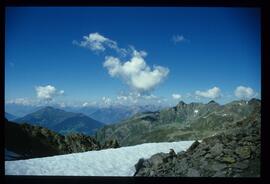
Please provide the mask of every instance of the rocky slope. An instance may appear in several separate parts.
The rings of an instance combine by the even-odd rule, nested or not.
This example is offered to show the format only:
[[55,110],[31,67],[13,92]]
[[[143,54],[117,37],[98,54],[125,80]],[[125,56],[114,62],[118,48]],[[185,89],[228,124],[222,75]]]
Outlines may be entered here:
[[230,128],[214,136],[203,139],[200,144],[197,140],[186,152],[174,153],[173,149],[169,154],[162,153],[154,154],[151,158],[146,160],[140,159],[135,166],[136,170],[135,176],[169,176],[192,177],[259,177],[260,173],[261,135],[261,124],[260,115],[258,109],[254,111],[247,117],[241,121],[233,123]]
[[261,102],[257,99],[253,99],[249,101],[234,101],[225,105],[221,105],[211,100],[208,104],[194,103],[187,104],[181,101],[177,106],[170,108],[154,112],[148,112],[136,114],[135,116],[117,124],[105,126],[95,133],[98,141],[103,142],[109,139],[117,139],[122,146],[134,145],[149,142],[175,141],[186,140],[194,140],[203,138],[223,131],[229,128],[232,124],[245,118],[255,109],[260,106]]
[[113,140],[103,145],[100,144],[95,138],[81,134],[72,134],[64,136],[48,129],[40,126],[26,124],[19,124],[5,120],[5,148],[10,151],[22,156],[20,159],[40,157],[50,156],[64,154],[80,152],[95,150],[106,148],[118,147],[119,145],[117,141]]
[[52,127],[52,131],[53,130],[62,134],[65,135],[76,132],[76,133],[80,133],[88,135],[94,135],[98,128],[102,127],[103,125],[103,124],[85,115],[81,114],[77,114],[76,116],[71,117],[64,120],[58,124]]

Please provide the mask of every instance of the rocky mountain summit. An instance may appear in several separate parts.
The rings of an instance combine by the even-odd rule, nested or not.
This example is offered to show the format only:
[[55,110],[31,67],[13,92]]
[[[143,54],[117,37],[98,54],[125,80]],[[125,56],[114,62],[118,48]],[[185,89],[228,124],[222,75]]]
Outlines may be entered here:
[[7,120],[5,122],[5,149],[13,152],[21,156],[19,159],[42,157],[57,155],[73,153],[89,151],[94,150],[99,150],[105,148],[115,148],[120,146],[116,140],[111,140],[107,143],[103,145],[101,144],[93,137],[82,134],[77,133],[71,134],[64,136],[60,134],[43,127],[35,125],[31,125],[26,123],[22,124],[18,124]]
[[203,139],[202,142],[195,141],[187,151],[176,153],[172,150],[168,154],[162,153],[157,153],[150,158],[145,160],[141,158],[135,166],[136,170],[135,176],[168,176],[191,177],[259,177],[260,173],[261,137],[261,121],[259,111],[254,111],[250,116],[240,121],[231,124],[231,128],[213,136]]
[[175,107],[163,109],[159,111],[139,113],[128,119],[119,123],[111,125],[107,125],[98,130],[96,134],[97,140],[103,143],[109,139],[117,139],[122,146],[127,146],[150,142],[156,142],[190,140],[198,140],[221,132],[229,128],[236,122],[243,120],[247,117],[256,109],[260,109],[261,103],[259,99],[252,99],[248,101],[240,100],[234,101],[224,105],[221,105],[214,101],[210,101],[208,104],[198,103],[193,103],[187,104],[181,100]]

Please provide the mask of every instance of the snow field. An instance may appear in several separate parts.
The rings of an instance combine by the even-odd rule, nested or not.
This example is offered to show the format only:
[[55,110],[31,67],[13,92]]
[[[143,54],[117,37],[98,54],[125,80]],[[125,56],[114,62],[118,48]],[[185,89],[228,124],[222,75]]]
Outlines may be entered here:
[[55,176],[131,176],[135,173],[135,169],[134,165],[137,163],[140,158],[149,158],[153,155],[161,152],[168,153],[170,149],[174,149],[175,153],[188,149],[194,141],[182,141],[178,142],[147,143],[133,146],[124,147],[113,149],[108,149],[96,151],[92,151],[80,153],[76,153],[56,156],[39,158],[25,160],[9,161],[5,161],[5,175],[32,175]]

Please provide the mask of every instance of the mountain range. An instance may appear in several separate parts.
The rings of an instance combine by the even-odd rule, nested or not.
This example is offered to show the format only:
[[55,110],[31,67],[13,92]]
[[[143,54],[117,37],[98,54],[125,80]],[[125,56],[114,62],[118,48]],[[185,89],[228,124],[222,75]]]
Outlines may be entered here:
[[104,124],[93,119],[81,113],[67,112],[63,110],[54,108],[49,106],[46,107],[41,109],[37,111],[29,114],[21,118],[15,119],[14,121],[18,123],[22,123],[26,122],[31,124],[34,125],[38,125],[55,131],[65,135],[71,133],[82,133],[87,135],[91,135],[95,133],[97,129],[103,126]]
[[[187,104],[181,101],[174,107],[153,111],[145,111],[137,113],[131,117],[117,123],[108,125],[99,123],[83,114],[79,113],[69,112],[51,107],[46,107],[25,116],[26,117],[15,119],[22,124],[19,124],[5,120],[5,158],[11,160],[32,158],[87,151],[121,147],[136,145],[147,143],[185,141],[202,140],[200,141],[195,141],[187,151],[176,153],[171,149],[169,153],[156,153],[147,159],[141,158],[135,165],[136,171],[133,176],[159,176],[202,177],[260,177],[260,154],[261,100],[254,98],[248,101],[240,100],[221,105],[212,100],[208,103],[191,103]],[[69,134],[73,132],[88,132],[95,133],[95,137],[79,134]],[[60,132],[67,135],[62,135],[56,132]],[[31,122],[31,125],[23,122]]]
[[11,114],[16,116],[17,117],[22,117],[26,115],[34,112],[45,107],[40,106],[36,106],[25,104],[6,103],[5,104],[5,112],[7,112]]
[[96,134],[97,139],[101,142],[105,141],[108,139],[117,139],[122,146],[126,146],[150,142],[176,141],[185,140],[197,140],[214,135],[227,129],[234,123],[243,119],[253,113],[259,115],[261,103],[259,99],[252,99],[248,101],[240,100],[231,102],[224,105],[220,105],[213,100],[206,104],[200,103],[193,103],[187,104],[182,101],[178,103],[175,107],[163,109],[159,111],[139,113],[128,119],[116,124],[111,125],[107,125],[98,130]]
[[117,105],[113,106],[103,107],[88,115],[90,116],[90,117],[106,124],[114,124],[127,119],[138,113],[143,112],[156,111],[162,109],[162,106],[152,105],[148,105],[140,106],[138,105],[132,106]]
[[[98,105],[92,105],[81,107],[83,106],[62,106],[58,104],[51,104],[50,107],[52,107],[56,109],[60,109],[68,112],[81,113],[86,115],[100,122],[107,124],[113,124],[124,120],[131,117],[132,116],[139,112],[155,111],[164,108],[163,106],[157,105],[131,105],[133,106],[123,105],[117,104],[104,106]],[[46,106],[37,106],[18,104],[14,104],[8,103],[6,104],[5,105],[5,111],[16,116],[17,117],[23,117],[29,114],[37,111],[44,108]]]

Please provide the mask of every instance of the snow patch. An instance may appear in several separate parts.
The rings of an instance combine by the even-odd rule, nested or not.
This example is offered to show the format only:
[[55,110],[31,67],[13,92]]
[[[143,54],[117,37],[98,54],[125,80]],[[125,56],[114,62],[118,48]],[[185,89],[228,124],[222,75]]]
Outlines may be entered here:
[[9,161],[5,161],[5,175],[33,175],[56,176],[131,176],[135,173],[135,169],[134,165],[137,163],[140,158],[149,158],[153,155],[161,152],[168,153],[171,148],[176,152],[184,151],[189,148],[194,141],[181,141],[179,142],[148,143],[132,146],[124,147],[113,149],[108,149],[96,151],[92,151],[80,153],[69,154],[57,156],[38,158],[25,160]]
[[194,111],[195,115],[196,114],[199,112],[196,108]]

